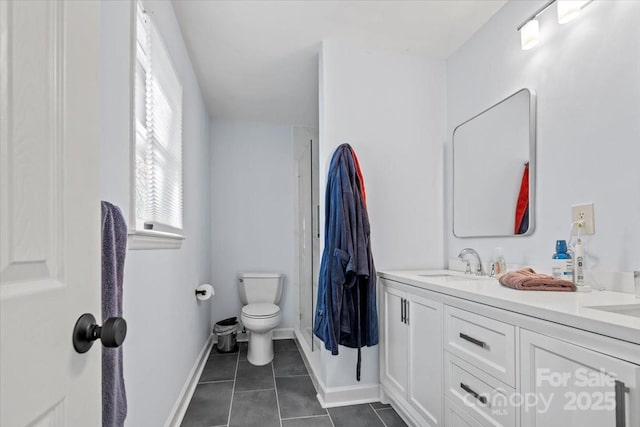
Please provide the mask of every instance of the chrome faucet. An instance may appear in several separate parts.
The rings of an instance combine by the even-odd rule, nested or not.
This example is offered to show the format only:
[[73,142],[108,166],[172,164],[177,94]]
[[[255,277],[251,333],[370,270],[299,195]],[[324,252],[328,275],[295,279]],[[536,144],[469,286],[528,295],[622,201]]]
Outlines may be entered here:
[[469,254],[475,257],[477,264],[476,275],[484,275],[485,273],[483,269],[482,262],[478,252],[471,248],[465,248],[459,253],[458,258],[467,262],[467,269],[466,273],[470,273],[470,269],[469,262],[464,257]]

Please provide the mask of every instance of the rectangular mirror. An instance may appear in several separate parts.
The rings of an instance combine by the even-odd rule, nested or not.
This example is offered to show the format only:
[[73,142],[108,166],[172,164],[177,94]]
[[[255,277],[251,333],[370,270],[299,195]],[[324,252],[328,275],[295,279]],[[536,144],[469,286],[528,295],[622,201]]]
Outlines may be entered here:
[[536,120],[535,93],[528,89],[522,89],[456,127],[453,133],[453,233],[457,237],[516,236],[531,234],[534,228],[535,162]]

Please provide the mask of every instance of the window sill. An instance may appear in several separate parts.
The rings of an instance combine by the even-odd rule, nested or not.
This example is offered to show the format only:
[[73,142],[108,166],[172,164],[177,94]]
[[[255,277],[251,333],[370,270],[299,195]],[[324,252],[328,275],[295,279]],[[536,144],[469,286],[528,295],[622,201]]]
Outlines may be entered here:
[[128,250],[142,250],[165,249],[180,249],[185,238],[184,236],[178,234],[149,230],[131,230],[128,236]]

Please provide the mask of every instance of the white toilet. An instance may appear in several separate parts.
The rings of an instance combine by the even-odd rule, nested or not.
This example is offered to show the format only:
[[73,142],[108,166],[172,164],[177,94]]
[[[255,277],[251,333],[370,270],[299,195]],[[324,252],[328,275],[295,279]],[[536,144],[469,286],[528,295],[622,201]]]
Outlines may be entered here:
[[257,366],[265,365],[271,362],[273,358],[272,330],[279,325],[281,318],[280,309],[278,305],[282,294],[283,274],[255,273],[240,273],[238,283],[241,301],[245,304],[242,309],[241,320],[244,327],[250,332],[247,358],[250,363]]

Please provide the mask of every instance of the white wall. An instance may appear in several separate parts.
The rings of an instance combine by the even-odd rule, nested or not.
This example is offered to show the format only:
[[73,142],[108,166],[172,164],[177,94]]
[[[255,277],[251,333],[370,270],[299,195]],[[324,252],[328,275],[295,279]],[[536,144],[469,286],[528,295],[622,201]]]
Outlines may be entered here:
[[[193,292],[198,283],[210,282],[209,153],[209,118],[170,2],[145,2],[145,8],[150,10],[171,55],[183,85],[184,232],[187,238],[180,250],[128,251],[125,266],[124,291],[124,315],[129,328],[124,346],[124,371],[129,409],[126,426],[159,426],[164,424],[198,355],[210,334],[211,306],[209,302],[197,302]],[[126,215],[129,208],[129,54],[131,9],[129,2],[103,1],[101,5],[101,135],[101,197],[118,205]]]
[[508,263],[532,264],[547,268],[557,239],[567,239],[570,222],[570,204],[595,201],[596,236],[586,239],[587,267],[605,271],[627,271],[640,268],[640,141],[640,26],[640,1],[594,1],[585,8],[577,19],[565,25],[558,25],[554,7],[541,16],[541,44],[533,50],[521,51],[517,26],[544,1],[513,1],[507,3],[499,12],[447,61],[448,139],[455,126],[520,88],[527,87],[536,90],[538,110],[536,228],[532,236],[511,238],[455,238],[451,231],[451,158],[447,162],[447,230],[446,253],[453,259],[463,247],[475,247],[485,259],[495,246],[503,246]]
[[[426,59],[378,50],[365,50],[324,42],[320,63],[320,189],[321,218],[324,222],[324,198],[328,166],[333,152],[338,145],[347,142],[353,146],[360,160],[366,186],[373,255],[378,270],[433,267],[443,267],[442,148],[445,140],[446,82],[444,61]],[[324,383],[330,387],[355,384],[356,350],[340,347],[340,356],[326,358]],[[362,384],[378,384],[378,347],[364,349],[362,366]]]
[[297,282],[294,273],[294,184],[293,175],[294,159],[291,126],[241,121],[211,120],[211,212],[212,228],[210,236],[212,243],[211,274],[216,293],[213,303],[213,320],[217,321],[232,316],[240,317],[242,307],[237,286],[237,275],[241,272],[278,272],[286,274],[281,304],[282,321],[278,328],[293,328],[297,307]]

